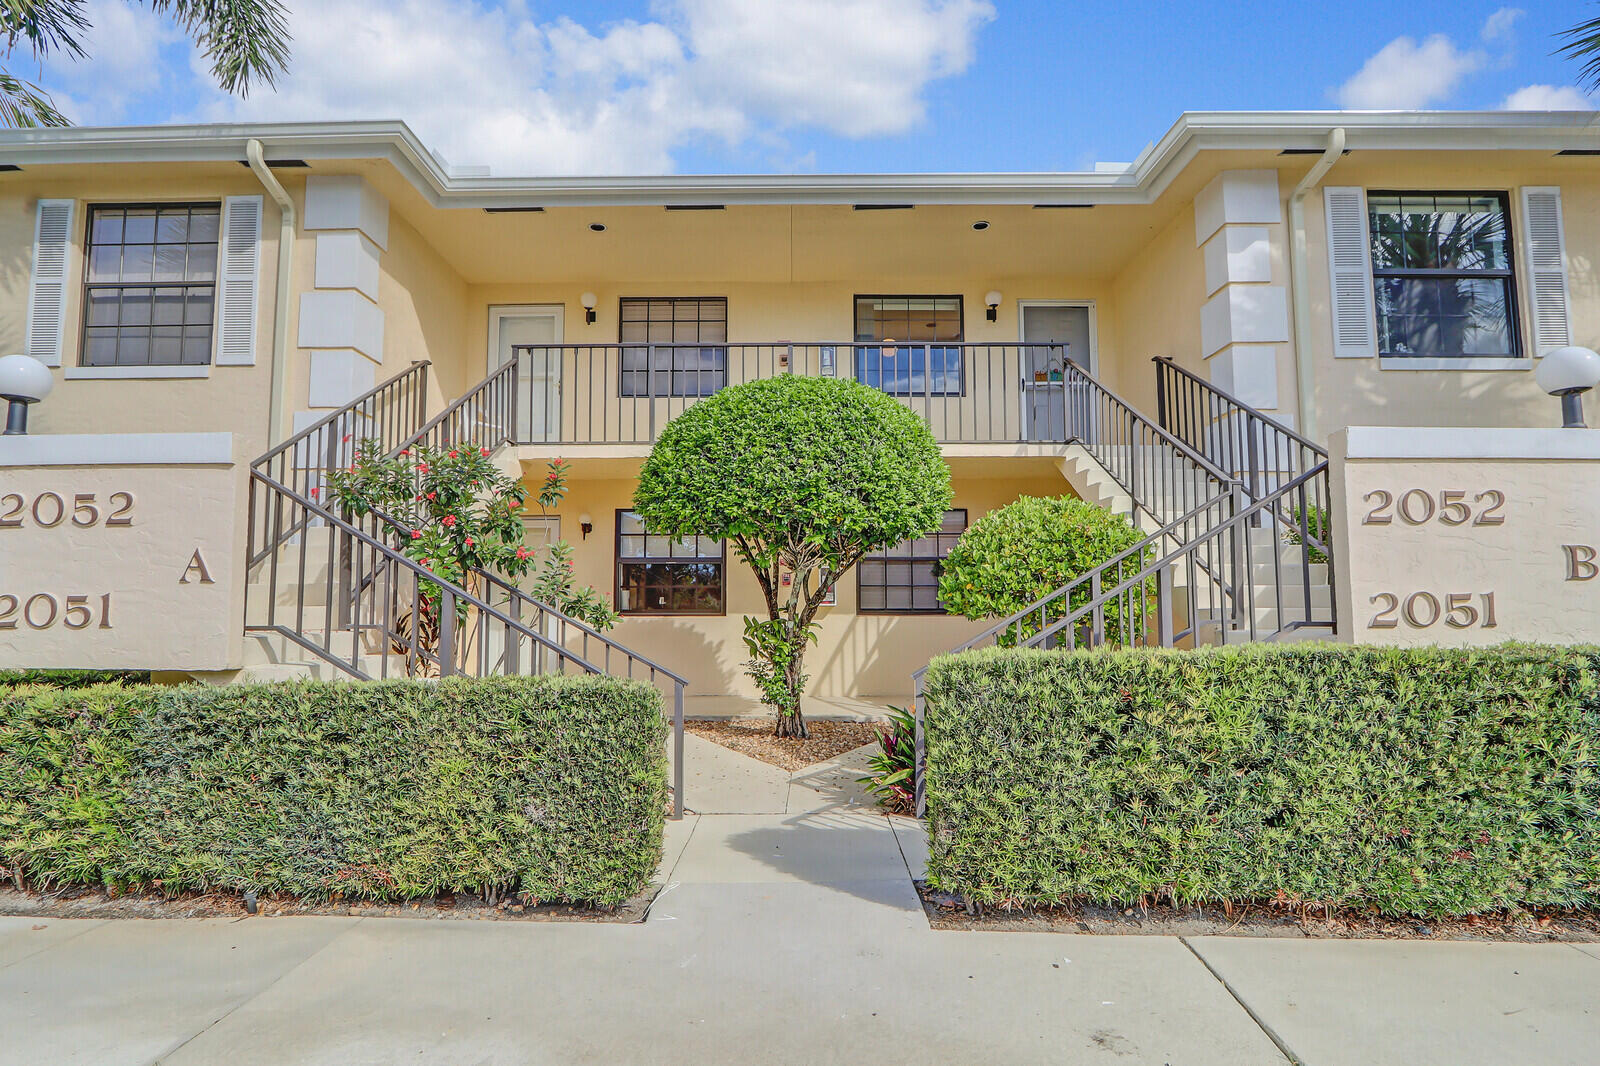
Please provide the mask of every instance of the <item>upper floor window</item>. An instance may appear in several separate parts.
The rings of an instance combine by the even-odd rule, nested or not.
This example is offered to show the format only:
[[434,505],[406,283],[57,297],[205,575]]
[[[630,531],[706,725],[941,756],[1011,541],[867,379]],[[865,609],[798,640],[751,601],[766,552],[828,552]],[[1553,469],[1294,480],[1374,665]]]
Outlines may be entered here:
[[623,298],[620,303],[620,340],[624,347],[621,354],[619,396],[708,396],[726,385],[727,302],[725,298]]
[[1379,354],[1394,357],[1517,357],[1518,353],[1508,198],[1500,193],[1450,193],[1370,192],[1368,203]]
[[150,366],[199,366],[211,363],[216,275],[221,208],[219,203],[191,204],[91,205],[84,287],[84,326],[81,364],[93,367]]
[[963,309],[961,296],[867,296],[855,298],[855,340],[859,346],[856,352],[856,379],[893,395],[959,395],[963,390],[962,357],[959,345],[963,338]]
[[939,529],[927,536],[904,541],[885,549],[865,555],[858,565],[858,611],[864,613],[938,613],[943,611],[938,599],[938,586],[942,562],[967,527],[967,512],[964,508],[946,511]]

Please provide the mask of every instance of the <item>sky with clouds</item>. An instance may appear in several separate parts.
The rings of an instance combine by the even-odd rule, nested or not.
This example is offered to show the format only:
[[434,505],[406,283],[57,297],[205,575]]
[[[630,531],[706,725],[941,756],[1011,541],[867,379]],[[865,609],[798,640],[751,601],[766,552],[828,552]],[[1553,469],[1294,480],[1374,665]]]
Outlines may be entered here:
[[1467,0],[1347,0],[1336,7],[1250,0],[1207,5],[1139,0],[685,0],[559,2],[468,0],[287,0],[295,39],[292,68],[275,86],[237,100],[218,91],[204,58],[169,21],[125,0],[86,0],[94,26],[87,61],[11,56],[12,72],[39,78],[74,122],[98,125],[197,121],[402,118],[450,164],[489,165],[496,174],[1073,170],[1132,158],[1186,110],[1369,108],[1589,109],[1595,102],[1577,86],[1578,63],[1553,55],[1558,31],[1600,13],[1597,3],[1544,0],[1521,7]]

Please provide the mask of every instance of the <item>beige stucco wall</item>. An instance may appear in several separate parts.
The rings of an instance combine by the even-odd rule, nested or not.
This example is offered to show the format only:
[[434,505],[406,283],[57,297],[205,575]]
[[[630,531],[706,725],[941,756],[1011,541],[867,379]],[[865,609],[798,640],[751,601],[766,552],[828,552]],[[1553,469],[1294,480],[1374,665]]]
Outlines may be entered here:
[[[911,672],[925,665],[930,655],[955,646],[987,625],[944,615],[881,615],[856,613],[857,585],[854,572],[839,583],[837,605],[819,612],[819,643],[807,654],[811,695],[909,698]],[[765,603],[753,573],[730,552],[727,564],[726,615],[715,616],[624,617],[611,637],[689,678],[691,695],[756,695],[741,665],[749,658],[742,640],[744,613],[765,617]],[[573,545],[577,582],[594,587],[614,604],[616,550],[615,511],[629,508],[636,481],[630,477],[584,478],[582,460],[578,459],[569,494],[558,510],[563,538]],[[1028,460],[1026,476],[1018,476],[1001,462],[994,465],[991,476],[954,476],[954,506],[968,508],[968,522],[1023,495],[1072,495],[1068,484],[1043,461]],[[593,520],[594,531],[584,540],[577,519],[586,512]],[[527,467],[530,482],[542,476],[542,467]],[[975,469],[969,460],[962,470]]]
[[1156,412],[1154,373],[1149,360],[1162,355],[1205,378],[1207,374],[1201,354],[1200,309],[1206,298],[1203,257],[1195,241],[1194,205],[1188,204],[1138,252],[1112,282],[1110,302],[1122,356],[1102,372],[1102,382],[1154,419]]
[[[1324,437],[1347,425],[1559,427],[1559,405],[1536,387],[1532,372],[1535,360],[1527,359],[1525,369],[1484,371],[1380,369],[1377,359],[1333,359],[1325,206],[1320,188],[1305,199],[1308,251],[1309,331],[1318,435]],[[1577,172],[1573,159],[1515,157],[1516,163],[1501,163],[1493,153],[1404,154],[1355,153],[1337,163],[1324,180],[1324,186],[1358,186],[1368,189],[1435,191],[1497,191],[1509,194],[1523,353],[1531,348],[1530,306],[1520,188],[1524,186],[1560,186],[1562,195],[1573,343],[1592,347],[1600,343],[1600,279],[1596,273],[1596,253],[1600,246],[1600,184],[1589,167]]]

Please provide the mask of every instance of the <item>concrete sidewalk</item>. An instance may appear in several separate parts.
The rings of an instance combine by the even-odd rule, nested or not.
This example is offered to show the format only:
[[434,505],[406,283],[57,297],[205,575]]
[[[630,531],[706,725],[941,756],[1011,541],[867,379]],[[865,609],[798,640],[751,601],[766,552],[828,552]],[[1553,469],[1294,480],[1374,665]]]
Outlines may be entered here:
[[931,931],[911,885],[926,853],[920,827],[851,805],[837,780],[797,813],[697,815],[668,826],[661,893],[644,925],[616,925],[337,918],[92,922],[0,918],[0,1063],[186,1064],[571,1063],[903,1063],[1352,1064],[1594,1063],[1600,1043],[1600,947],[1075,935]]

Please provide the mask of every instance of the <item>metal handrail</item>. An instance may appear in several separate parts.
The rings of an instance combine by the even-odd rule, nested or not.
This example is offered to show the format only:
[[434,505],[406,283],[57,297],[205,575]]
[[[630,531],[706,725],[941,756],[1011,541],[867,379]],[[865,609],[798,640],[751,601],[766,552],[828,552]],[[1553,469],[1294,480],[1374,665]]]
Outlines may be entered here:
[[[441,677],[463,672],[456,658],[476,638],[479,670],[487,675],[495,665],[521,674],[520,655],[508,663],[506,655],[491,665],[488,643],[491,625],[499,630],[508,647],[523,639],[553,657],[559,670],[570,664],[587,673],[606,676],[610,671],[539,632],[537,628],[503,612],[467,588],[443,578],[317,502],[256,469],[249,476],[269,496],[269,519],[275,527],[282,525],[284,505],[307,516],[289,524],[315,522],[330,528],[327,556],[329,597],[322,606],[323,640],[320,644],[307,637],[306,610],[305,591],[306,554],[300,554],[298,592],[292,626],[277,620],[277,556],[273,557],[266,622],[246,623],[246,630],[277,633],[362,680],[374,679],[360,664],[362,634],[375,630],[379,638],[379,677],[388,677],[390,649],[403,648],[410,662],[422,661],[436,666]],[[648,671],[651,684],[660,675],[674,687],[673,729],[676,758],[674,770],[675,818],[683,815],[683,701],[686,679],[592,631],[606,646],[608,666],[612,650],[626,656],[630,678],[635,663]],[[407,633],[398,628],[402,583],[409,579],[410,604],[419,603],[424,585],[438,588],[440,597],[438,651],[431,655],[420,645],[415,620]],[[479,621],[476,634],[468,630],[465,641],[456,616],[458,604],[476,610]],[[336,617],[334,599],[338,584],[333,568],[342,563],[347,577],[346,588],[355,602],[341,602]],[[351,633],[348,659],[330,644],[336,623]],[[363,596],[377,588],[383,604],[372,603],[372,616],[362,619]],[[381,519],[371,516],[376,528],[386,528]],[[540,605],[547,613],[560,614]]]
[[[517,387],[516,364],[514,360],[492,371],[399,444],[395,451],[415,447],[423,441],[438,447],[447,443],[467,443],[459,435],[444,433],[444,427],[455,424],[460,414],[486,398],[490,405],[505,408],[501,413],[506,416],[500,423],[501,431],[469,438],[473,444],[493,449],[513,441],[511,414],[516,410],[516,391]],[[473,428],[480,430],[493,423],[485,423],[480,419]]]
[[1165,411],[1162,371],[1176,375],[1191,382],[1235,408],[1249,414],[1295,442],[1309,449],[1323,459],[1328,459],[1327,450],[1266,413],[1247,404],[1229,392],[1195,374],[1191,371],[1179,365],[1169,356],[1156,356],[1151,359],[1158,367],[1157,388],[1158,413]]

